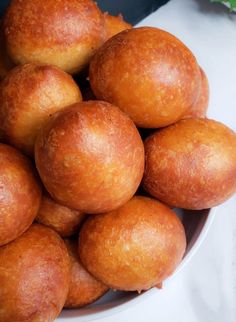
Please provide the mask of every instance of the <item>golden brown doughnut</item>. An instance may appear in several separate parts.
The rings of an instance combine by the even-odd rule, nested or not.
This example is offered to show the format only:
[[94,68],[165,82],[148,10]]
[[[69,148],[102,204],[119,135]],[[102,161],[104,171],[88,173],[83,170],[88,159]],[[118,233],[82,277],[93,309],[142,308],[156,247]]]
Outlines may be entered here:
[[163,202],[172,206],[188,209],[198,210],[213,207],[223,202],[236,192],[236,134],[226,126],[216,121],[207,119],[186,119],[155,133],[145,140],[145,145],[146,161],[144,178],[143,181],[146,191]]
[[6,139],[9,143],[25,152],[26,154],[33,155],[35,138],[41,126],[44,125],[52,114],[66,106],[82,100],[81,91],[70,75],[53,66],[35,64],[31,63],[16,67],[10,72],[0,85],[0,127]]
[[209,102],[209,84],[208,79],[205,73],[201,67],[200,66],[201,76],[201,87],[200,91],[199,96],[196,101],[188,110],[182,118],[184,119],[187,118],[202,118],[206,117],[206,114]]
[[196,100],[199,94],[201,82],[201,74],[196,59],[187,47],[179,40],[174,36],[160,29],[148,27],[142,27],[124,31],[108,40],[96,53],[91,62],[89,76],[92,89],[97,98],[111,103],[118,106],[131,117],[137,126],[147,128],[156,128],[165,126],[175,122],[180,119],[187,110]]
[[48,195],[44,194],[36,219],[40,223],[51,228],[56,231],[59,235],[63,237],[67,237],[71,236],[77,232],[80,225],[85,215],[79,211],[70,209],[61,205],[56,202]]
[[117,210],[104,214],[96,216],[91,216],[85,223],[80,231],[79,244],[79,255],[82,263],[89,272],[104,283],[114,289],[129,291],[139,291],[146,290],[160,283],[173,273],[183,256],[186,245],[186,241],[184,229],[181,222],[175,213],[167,207],[156,200],[144,197],[136,196]]
[[78,250],[77,241],[71,240],[65,240],[71,264],[71,276],[69,290],[66,302],[64,306],[66,308],[79,308],[85,306],[94,302],[106,293],[109,289],[108,287],[97,280],[90,274],[88,273],[82,265],[78,255]]
[[137,190],[143,175],[144,165],[144,152],[143,143],[137,130],[131,119],[116,107],[108,103],[100,101],[89,101],[72,105],[53,115],[50,122],[41,130],[35,144],[35,158],[37,167],[45,187],[52,197],[60,203],[70,208],[77,209],[85,213],[99,213],[112,210],[119,207],[131,198]]
[[63,240],[52,230],[42,225],[34,224],[31,228],[20,237],[13,242],[0,248],[0,312],[0,321],[9,322],[49,322],[54,321],[61,311],[65,302],[68,291],[70,274],[70,267],[68,253]]
[[34,220],[37,214],[41,200],[41,188],[31,163],[28,159],[15,149],[5,144],[0,144],[0,224],[0,246],[6,244],[20,236],[25,230],[27,230]]
[[96,50],[104,41],[105,33],[104,22],[104,18],[95,2],[88,0],[27,0],[29,1],[14,0],[9,7],[4,18],[4,30],[7,42],[7,48],[10,56],[16,64],[22,64],[30,62],[35,62],[43,64],[50,64],[55,65],[67,72],[72,73],[80,72],[84,66],[88,64],[92,56]]
[[124,20],[122,15],[114,16],[110,15],[106,12],[107,13],[104,13],[105,22],[106,36],[106,40],[107,40],[122,31],[133,28],[132,27],[132,25],[131,25],[125,21]]

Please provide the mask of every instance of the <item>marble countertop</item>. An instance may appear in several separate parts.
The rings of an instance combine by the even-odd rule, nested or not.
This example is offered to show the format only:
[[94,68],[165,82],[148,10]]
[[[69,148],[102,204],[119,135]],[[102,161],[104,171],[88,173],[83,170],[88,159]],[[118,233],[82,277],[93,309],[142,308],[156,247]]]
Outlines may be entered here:
[[[205,240],[193,258],[176,277],[166,282],[162,290],[156,290],[153,295],[137,305],[111,317],[98,320],[102,322],[158,322],[236,322],[236,197],[232,197],[229,201],[217,208],[216,217]],[[218,4],[212,4],[207,0],[172,0],[145,20],[140,24],[159,27],[173,33],[188,45],[195,54],[200,65],[204,68],[209,78],[211,93],[210,104],[208,116],[223,122],[236,131],[236,14],[230,14],[226,8]]]

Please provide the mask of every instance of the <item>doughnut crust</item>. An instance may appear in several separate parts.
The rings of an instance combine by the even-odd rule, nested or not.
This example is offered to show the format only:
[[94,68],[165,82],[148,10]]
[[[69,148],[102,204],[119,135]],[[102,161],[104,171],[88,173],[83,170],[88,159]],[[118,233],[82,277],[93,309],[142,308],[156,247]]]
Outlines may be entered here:
[[210,92],[208,79],[204,71],[200,66],[201,76],[201,87],[198,98],[197,99],[195,103],[190,107],[186,113],[182,118],[182,119],[191,118],[202,118],[206,117],[206,113],[208,108],[209,102],[209,96]]
[[186,245],[186,241],[184,229],[181,222],[175,213],[166,206],[155,200],[145,197],[135,196],[123,206],[114,211],[100,215],[90,217],[85,223],[80,231],[79,242],[79,255],[82,263],[89,272],[104,283],[114,289],[129,291],[139,291],[146,290],[160,283],[172,273],[180,262],[183,256]]
[[42,225],[34,224],[20,237],[11,243],[0,248],[0,282],[1,286],[0,291],[0,321],[9,322],[50,322],[54,321],[61,311],[65,302],[68,291],[70,274],[70,265],[67,250],[63,241],[54,231]]
[[85,213],[94,214],[109,211],[119,207],[130,199],[136,191],[142,179],[144,168],[144,147],[139,133],[131,119],[116,107],[108,103],[100,101],[89,101],[72,105],[59,112],[54,114],[50,121],[40,132],[35,144],[35,160],[41,178],[47,190],[53,198],[62,204],[70,208],[77,209]]
[[61,237],[69,237],[77,232],[81,223],[84,218],[85,214],[81,213],[81,212],[76,210],[70,209],[59,204],[51,198],[48,194],[43,194],[42,201],[36,218],[37,222],[49,227],[56,231]]
[[66,302],[64,306],[66,308],[79,308],[85,306],[94,302],[106,293],[109,289],[108,287],[97,280],[89,273],[85,269],[82,265],[78,255],[77,244],[77,240],[71,240],[67,239],[65,241],[69,255],[70,260],[71,264],[71,274],[69,290]]
[[74,81],[71,76],[54,66],[31,63],[22,66],[18,66],[10,72],[0,85],[0,128],[6,141],[23,151],[25,153],[32,156],[34,152],[34,142],[39,130],[48,120],[52,114],[68,105],[75,103],[82,100],[80,89]]
[[107,40],[122,31],[133,28],[132,27],[132,25],[131,25],[125,21],[124,20],[121,14],[117,16],[114,16],[110,15],[106,12],[107,13],[104,13],[105,24],[106,34],[106,40]]
[[91,0],[13,0],[10,5],[6,13],[4,20],[4,30],[6,38],[9,55],[16,64],[22,64],[30,62],[35,62],[55,65],[67,72],[72,73],[78,72],[86,66],[97,48],[103,43],[105,35],[104,20],[103,16],[96,4]]
[[127,30],[122,32],[108,40],[96,53],[91,62],[89,74],[91,86],[94,93],[97,98],[111,103],[119,107],[131,117],[137,126],[147,128],[157,128],[166,126],[175,122],[180,119],[187,110],[196,100],[199,94],[201,83],[201,74],[196,59],[188,48],[179,40],[174,36],[160,29],[149,27],[143,27]]
[[233,195],[236,191],[236,134],[226,126],[219,122],[207,119],[186,119],[179,122],[152,135],[146,139],[145,144],[146,162],[143,183],[144,187],[148,193],[165,203],[174,207],[197,210],[213,207],[223,202]]
[[30,161],[23,155],[15,149],[7,145],[0,143],[0,224],[0,246],[8,243],[14,240],[30,227],[36,216],[41,202],[41,187],[32,165]]

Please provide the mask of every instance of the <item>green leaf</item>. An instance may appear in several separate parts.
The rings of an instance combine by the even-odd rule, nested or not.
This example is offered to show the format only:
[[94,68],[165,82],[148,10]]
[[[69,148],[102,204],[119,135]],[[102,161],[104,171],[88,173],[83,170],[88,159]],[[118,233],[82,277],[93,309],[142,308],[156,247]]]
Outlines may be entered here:
[[225,3],[229,4],[231,9],[232,9],[236,8],[236,0],[211,0],[211,2]]

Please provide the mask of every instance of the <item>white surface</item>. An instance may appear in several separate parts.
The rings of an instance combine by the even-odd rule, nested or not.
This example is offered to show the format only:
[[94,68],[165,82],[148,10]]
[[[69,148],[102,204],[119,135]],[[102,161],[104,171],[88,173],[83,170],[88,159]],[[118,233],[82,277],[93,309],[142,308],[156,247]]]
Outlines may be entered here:
[[[196,255],[188,265],[173,279],[164,284],[164,289],[154,291],[152,296],[135,306],[111,317],[98,320],[102,322],[158,322],[236,322],[236,196],[225,204],[217,209],[216,218],[206,239]],[[211,93],[209,116],[226,124],[236,131],[236,15],[228,13],[223,6],[210,4],[208,0],[173,0],[145,20],[141,24],[159,27],[171,32],[184,41],[194,52],[201,66],[205,69],[210,81]]]

